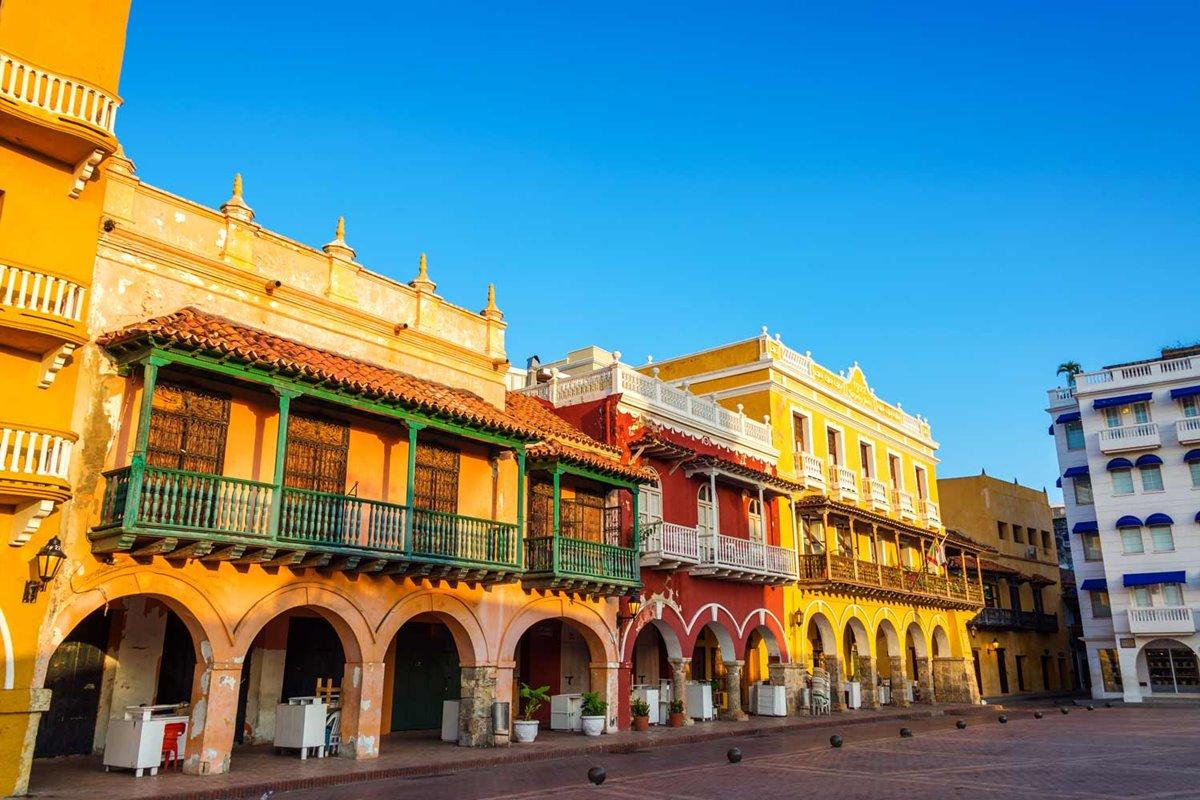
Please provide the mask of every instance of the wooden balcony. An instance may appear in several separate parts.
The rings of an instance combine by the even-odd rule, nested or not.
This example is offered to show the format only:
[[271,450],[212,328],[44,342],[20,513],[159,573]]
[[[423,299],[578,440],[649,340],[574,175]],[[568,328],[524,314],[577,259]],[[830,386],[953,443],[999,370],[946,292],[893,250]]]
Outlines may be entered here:
[[813,586],[829,591],[839,591],[861,596],[893,600],[906,603],[965,610],[981,607],[983,602],[982,588],[977,581],[959,574],[940,575],[935,573],[879,564],[830,553],[826,554],[806,554],[799,556],[798,582],[802,586]]
[[1050,633],[1058,631],[1058,614],[997,608],[983,608],[973,620],[971,624],[982,630],[999,630],[1032,631]]
[[170,560],[189,558],[250,564],[392,574],[489,584],[517,579],[520,569],[518,525],[433,511],[370,499],[290,488],[280,489],[267,483],[137,464],[104,473],[107,480],[99,524],[90,533],[94,552],[128,552],[135,556],[161,556]]
[[545,588],[599,596],[628,594],[630,590],[640,586],[639,559],[637,549],[564,536],[538,535],[526,539],[527,572],[523,582],[536,588]]

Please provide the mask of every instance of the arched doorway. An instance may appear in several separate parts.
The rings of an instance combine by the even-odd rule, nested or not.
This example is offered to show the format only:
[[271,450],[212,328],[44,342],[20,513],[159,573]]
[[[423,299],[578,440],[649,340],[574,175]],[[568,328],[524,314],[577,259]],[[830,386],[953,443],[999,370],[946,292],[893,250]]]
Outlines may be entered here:
[[754,684],[770,682],[770,665],[781,661],[781,651],[778,640],[772,630],[765,625],[758,625],[748,633],[744,655],[744,663],[742,687],[742,697],[743,707],[751,713],[757,713],[751,698],[751,688]]
[[932,702],[932,675],[928,649],[924,634],[915,620],[906,627],[904,650],[907,668],[908,686],[911,695],[908,699],[912,701]]
[[875,677],[869,665],[870,653],[870,641],[866,627],[857,617],[849,617],[843,629],[841,658],[846,682],[845,700],[848,707],[857,709],[864,705],[871,706],[874,701],[865,699],[868,695],[873,698]]
[[138,595],[121,598],[87,615],[72,629],[50,658],[44,686],[52,691],[49,709],[42,715],[35,745],[34,757],[41,758],[99,752],[104,749],[110,717],[119,717],[129,705],[179,705],[179,716],[186,717],[192,704],[198,651],[195,637],[184,620],[161,599]]
[[1151,694],[1194,694],[1200,692],[1200,671],[1198,667],[1196,653],[1188,646],[1176,640],[1170,639],[1156,639],[1146,644],[1137,657],[1138,680],[1145,680]]
[[888,619],[882,619],[877,627],[875,640],[876,670],[879,681],[879,701],[881,705],[898,705],[901,701],[900,693],[905,691],[902,679],[903,665],[899,637],[893,624]]
[[805,649],[808,670],[811,675],[817,668],[825,668],[825,656],[837,656],[836,639],[832,625],[824,615],[819,612],[810,617],[806,630],[806,639],[807,645]]
[[940,624],[934,627],[932,635],[933,654],[934,658],[947,658],[951,657],[951,650],[949,637],[944,629]]
[[682,654],[677,636],[666,623],[660,620],[653,620],[639,631],[634,642],[632,652],[632,683],[635,688],[639,686],[660,686],[662,681],[670,681],[672,674],[670,658],[679,658]]
[[[737,660],[739,649],[728,628],[718,622],[709,622],[698,633],[692,651],[691,671],[693,681],[707,682],[710,686],[713,710],[718,715],[731,712],[737,715],[742,713],[742,691],[739,683],[736,699],[732,704],[728,689],[729,683],[727,661]],[[696,708],[689,701],[689,712],[695,717],[703,716],[704,709]]]
[[[586,692],[597,691],[604,697],[607,689],[603,686],[593,686],[591,664],[599,659],[593,657],[590,644],[584,631],[572,622],[561,618],[550,618],[534,623],[519,637],[514,654],[513,708],[517,715],[522,713],[519,692],[522,683],[534,687],[548,686],[550,695],[581,695]],[[552,719],[552,703],[539,708],[533,717],[541,722],[542,729],[564,729],[566,719]],[[569,724],[573,729],[577,723],[573,718]],[[611,708],[610,713],[615,715],[616,709]]]
[[[446,702],[458,702],[461,695],[461,661],[454,635],[447,624],[432,614],[420,614],[403,624],[397,632],[385,658],[384,707],[383,730],[389,732],[433,731],[442,728]],[[455,730],[459,726],[455,715]]]

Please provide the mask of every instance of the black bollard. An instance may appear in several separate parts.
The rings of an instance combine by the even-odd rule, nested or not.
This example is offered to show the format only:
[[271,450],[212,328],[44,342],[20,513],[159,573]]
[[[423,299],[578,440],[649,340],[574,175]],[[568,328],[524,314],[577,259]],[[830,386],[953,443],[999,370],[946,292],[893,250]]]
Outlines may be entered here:
[[728,761],[731,763],[739,763],[742,759],[742,753],[740,749],[735,747],[728,750],[727,755]]
[[1105,704],[1105,708],[1112,708],[1113,706],[1111,702],[1106,702]]
[[1006,715],[1001,714],[998,718],[999,723],[1003,724],[1007,724],[1008,719]]
[[836,734],[829,737],[830,745],[834,748],[841,748],[843,743],[843,736]]
[[600,766],[594,766],[588,770],[587,777],[590,782],[598,786],[604,782],[606,778],[606,769]]
[[1042,719],[1044,715],[1043,716],[1043,712],[1039,711],[1035,711],[1033,715],[1035,719]]
[[902,727],[899,732],[900,738],[910,738],[914,735],[911,729],[907,727]]
[[1069,713],[1069,709],[1065,706],[1064,706],[1060,708],[1060,712],[1064,715],[1070,714]]
[[963,720],[959,719],[956,723],[956,728],[960,730],[967,728],[967,723]]
[[1094,705],[1092,704],[1088,704],[1085,708],[1089,711],[1094,711],[1095,709]]

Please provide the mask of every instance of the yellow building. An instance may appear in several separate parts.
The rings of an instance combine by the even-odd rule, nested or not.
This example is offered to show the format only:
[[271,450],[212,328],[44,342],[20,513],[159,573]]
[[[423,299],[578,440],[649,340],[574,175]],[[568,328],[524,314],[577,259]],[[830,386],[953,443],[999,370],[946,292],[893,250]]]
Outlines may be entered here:
[[835,711],[846,702],[864,707],[920,701],[975,702],[978,698],[971,666],[971,648],[966,626],[983,603],[980,573],[962,569],[963,555],[974,556],[981,548],[972,541],[944,528],[939,513],[935,450],[928,422],[876,397],[856,363],[847,373],[834,373],[764,332],[758,337],[647,365],[642,370],[716,400],[725,407],[770,424],[774,445],[780,452],[779,472],[805,487],[793,497],[785,536],[798,553],[799,581],[785,594],[791,653],[808,674],[793,676],[791,682],[812,682],[814,694],[821,695],[827,679],[832,686],[830,703]]
[[972,650],[976,679],[984,696],[995,697],[1024,693],[1073,691],[1076,687],[1067,615],[1060,584],[1060,570],[1051,509],[1044,491],[982,475],[939,479],[938,484],[945,523],[995,550],[981,557],[985,606],[969,626],[972,633]]
[[46,604],[21,602],[23,583],[36,576],[36,553],[61,532],[63,512],[72,498],[71,474],[77,458],[77,435],[71,420],[79,371],[74,352],[86,339],[86,318],[91,305],[92,273],[105,184],[97,165],[118,148],[113,126],[119,101],[117,94],[129,0],[100,3],[89,0],[6,0],[0,13],[0,374],[4,388],[0,400],[0,532],[6,545],[0,555],[0,573],[10,581],[0,602],[0,631],[4,663],[0,700],[0,795],[22,792],[39,716],[49,697],[34,678],[34,654]]

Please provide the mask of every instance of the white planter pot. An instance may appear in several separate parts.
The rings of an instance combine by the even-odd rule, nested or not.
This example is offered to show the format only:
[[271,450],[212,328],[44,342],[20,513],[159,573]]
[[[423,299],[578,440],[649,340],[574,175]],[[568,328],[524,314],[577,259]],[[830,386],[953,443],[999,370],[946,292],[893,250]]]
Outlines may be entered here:
[[583,733],[588,736],[600,736],[603,732],[605,721],[605,716],[584,716],[581,718]]
[[515,739],[519,743],[531,743],[536,740],[539,730],[539,720],[517,720],[513,722]]

